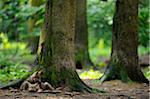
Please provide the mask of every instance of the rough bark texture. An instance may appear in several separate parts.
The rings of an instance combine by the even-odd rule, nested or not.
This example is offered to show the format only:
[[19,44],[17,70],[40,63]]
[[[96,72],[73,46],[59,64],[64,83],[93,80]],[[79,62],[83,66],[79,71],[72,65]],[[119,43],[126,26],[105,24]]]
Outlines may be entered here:
[[88,48],[88,37],[87,24],[87,20],[86,5],[86,0],[76,0],[76,14],[75,29],[75,45],[76,53],[75,51],[76,55],[75,53],[76,67],[78,68],[82,68],[84,66],[91,66],[93,65],[89,57]]
[[112,47],[111,60],[106,70],[104,75],[102,76],[101,81],[108,80],[116,79],[120,79],[126,81],[130,78],[131,80],[139,82],[149,83],[150,82],[146,79],[141,71],[140,66],[138,62],[138,50],[137,52],[138,44],[138,34],[137,30],[138,26],[138,21],[137,17],[138,13],[138,0],[117,0],[116,3],[116,12],[114,16],[113,22],[113,30],[112,43]]
[[74,47],[75,26],[75,0],[48,0],[46,5],[45,30],[45,39],[41,44],[42,48],[39,55],[38,56],[39,63],[44,69],[44,75],[42,76],[42,80],[45,81],[49,82],[53,87],[58,87],[62,86],[70,88],[71,90],[82,91],[86,91],[90,92],[91,90],[89,87],[84,84],[78,76],[75,70]]

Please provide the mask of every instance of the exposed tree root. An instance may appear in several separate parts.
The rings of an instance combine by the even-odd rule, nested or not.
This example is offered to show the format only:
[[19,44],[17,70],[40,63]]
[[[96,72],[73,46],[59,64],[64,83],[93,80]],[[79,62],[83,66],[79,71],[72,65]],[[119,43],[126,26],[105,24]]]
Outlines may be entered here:
[[134,81],[141,83],[144,83],[149,84],[149,80],[145,77],[141,70],[138,71],[137,69],[137,72],[133,73],[132,74],[130,69],[129,72],[130,73],[128,73],[131,80]]
[[100,83],[104,83],[102,82],[107,81],[113,80],[118,78],[116,76],[115,73],[111,73],[113,72],[109,69],[111,68],[107,68],[105,71],[105,73],[103,75],[100,79]]
[[149,82],[145,77],[142,72],[143,71],[137,71],[137,72],[133,74],[134,73],[131,74],[127,73],[126,69],[124,68],[116,68],[115,66],[111,65],[109,65],[106,69],[104,74],[103,75],[100,79],[100,81],[101,83],[105,81],[115,80],[116,79],[120,80],[124,82],[131,81],[136,81],[136,82],[149,84]]
[[40,76],[41,78],[42,71],[43,70],[39,71],[38,71],[32,74],[28,79],[24,81],[20,87],[21,90],[25,90],[37,92],[42,92],[44,90],[54,90],[54,88],[47,82],[42,82]]
[[70,81],[70,86],[69,86],[72,92],[73,91],[74,91],[86,93],[104,93],[106,92],[98,89],[92,88],[85,84],[79,77],[76,71],[75,73],[74,71],[75,75],[74,77],[77,77],[74,79],[76,79],[72,84]]

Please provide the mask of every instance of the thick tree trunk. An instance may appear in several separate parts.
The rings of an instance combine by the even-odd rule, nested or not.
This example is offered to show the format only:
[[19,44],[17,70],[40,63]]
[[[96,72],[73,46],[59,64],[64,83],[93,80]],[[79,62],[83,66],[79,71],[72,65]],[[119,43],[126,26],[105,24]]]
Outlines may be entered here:
[[87,25],[87,21],[86,17],[87,19],[86,6],[86,0],[76,0],[76,14],[75,29],[75,47],[76,51],[75,53],[76,67],[80,69],[81,68],[84,66],[91,66],[93,65],[90,59],[88,51],[88,36]]
[[138,44],[138,35],[137,33],[138,21],[137,17],[138,13],[138,0],[117,0],[116,3],[116,12],[114,16],[113,22],[113,30],[112,43],[112,47],[111,60],[104,74],[101,79],[101,81],[108,80],[116,79],[120,79],[125,81],[129,80],[129,78],[134,81],[140,82],[149,83],[149,82],[144,76],[140,68],[140,66],[138,62],[138,50],[137,52]]
[[75,25],[75,0],[48,0],[46,7],[46,11],[45,28],[45,39],[41,45],[41,50],[39,55],[38,56],[39,63],[42,67],[40,68],[44,68],[44,75],[42,76],[42,80],[45,81],[49,82],[52,86],[56,87],[65,86],[63,87],[68,87],[72,90],[81,91],[86,91],[90,92],[92,90],[88,86],[83,83],[77,74],[75,70],[74,48]]

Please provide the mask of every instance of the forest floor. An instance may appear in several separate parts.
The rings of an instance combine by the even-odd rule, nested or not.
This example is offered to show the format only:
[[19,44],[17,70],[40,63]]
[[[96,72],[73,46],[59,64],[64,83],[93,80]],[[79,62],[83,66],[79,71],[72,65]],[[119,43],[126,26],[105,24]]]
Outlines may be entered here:
[[[18,89],[9,89],[1,90],[0,88],[0,99],[150,99],[150,89],[149,85],[136,83],[132,82],[124,83],[118,80],[108,81],[105,82],[101,84],[99,81],[100,80],[95,80],[89,79],[91,80],[82,80],[88,85],[93,88],[96,88],[107,92],[105,93],[87,94],[71,92],[73,93],[66,92],[64,92],[58,93],[59,92],[53,93],[40,92],[42,93],[33,92],[21,91]],[[150,61],[149,60],[149,58],[143,58],[144,62],[143,62],[144,64],[146,63]],[[78,71],[79,74],[86,70],[81,70],[81,72]],[[145,62],[145,60],[148,60],[148,61],[147,61]]]
[[98,80],[84,80],[85,83],[90,86],[98,89],[106,91],[108,93],[101,93],[91,94],[73,93],[66,92],[58,93],[41,93],[27,92],[23,91],[23,92],[17,89],[14,89],[0,90],[0,99],[149,99],[150,91],[149,86],[145,84],[131,83],[124,83],[118,80],[104,82],[103,84],[100,84]]

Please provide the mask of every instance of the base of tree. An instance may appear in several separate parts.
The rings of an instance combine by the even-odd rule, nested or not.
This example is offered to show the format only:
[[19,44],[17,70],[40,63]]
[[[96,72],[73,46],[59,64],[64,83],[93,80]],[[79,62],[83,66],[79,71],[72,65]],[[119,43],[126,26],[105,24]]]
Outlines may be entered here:
[[57,88],[62,87],[62,89],[65,88],[69,89],[70,91],[85,92],[92,93],[92,88],[91,88],[84,83],[79,77],[76,71],[75,71],[71,69],[65,68],[66,67],[59,69],[61,70],[57,70],[56,67],[52,67],[49,69],[45,69],[44,75],[42,77],[42,81],[50,83],[54,88]]
[[130,80],[124,68],[123,67],[112,64],[109,64],[106,69],[104,74],[103,75],[100,79],[100,82],[108,81],[117,79],[122,81],[125,82],[129,81]]
[[105,93],[105,91],[97,89],[91,88],[84,83],[79,77],[76,71],[64,70],[64,69],[60,71],[63,71],[58,73],[60,73],[59,76],[61,76],[56,78],[59,78],[54,80],[54,74],[50,76],[47,76],[47,78],[43,77],[45,76],[43,70],[37,71],[35,72],[30,76],[26,79],[20,79],[19,82],[17,81],[14,82],[6,85],[5,86],[1,86],[1,89],[12,87],[12,88],[16,87],[14,88],[19,88],[19,86],[21,90],[26,90],[30,92],[30,91],[33,92],[42,92],[46,91],[53,92],[60,92],[64,91],[71,92],[73,91],[87,93]]
[[127,73],[127,71],[124,66],[119,63],[110,63],[107,67],[104,74],[103,75],[100,79],[100,81],[101,83],[105,81],[115,80],[116,79],[120,80],[124,82],[133,81],[141,83],[145,83],[149,84],[149,82],[144,76],[142,72],[142,71],[137,72],[135,73],[134,71],[134,74],[130,75]]
[[[96,90],[96,89],[94,90],[88,86],[81,80],[76,72],[77,71],[68,70],[65,68],[62,69],[58,72],[56,72],[56,69],[52,69],[48,72],[47,72],[43,70],[38,71],[33,74],[27,79],[23,82],[20,88],[23,90],[25,90],[39,92],[42,90],[49,90],[51,91],[59,89],[59,90],[64,91],[73,91],[87,93],[93,93],[97,91],[97,92],[99,91],[100,92],[104,92],[102,91]],[[47,76],[48,75],[50,76]]]

